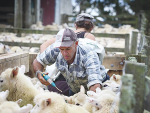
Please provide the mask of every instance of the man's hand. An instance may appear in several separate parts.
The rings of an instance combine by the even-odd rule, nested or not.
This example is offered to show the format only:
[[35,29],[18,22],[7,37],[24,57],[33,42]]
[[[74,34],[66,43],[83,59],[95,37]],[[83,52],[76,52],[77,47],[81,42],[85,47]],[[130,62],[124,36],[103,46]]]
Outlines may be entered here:
[[[43,84],[47,86],[51,85],[49,84],[51,83],[47,82],[41,74],[42,73],[38,73],[37,78],[38,76],[39,81]],[[43,73],[46,74],[48,73]]]
[[93,85],[88,89],[95,92],[96,92],[96,89],[98,86],[101,90],[101,85],[98,83]]

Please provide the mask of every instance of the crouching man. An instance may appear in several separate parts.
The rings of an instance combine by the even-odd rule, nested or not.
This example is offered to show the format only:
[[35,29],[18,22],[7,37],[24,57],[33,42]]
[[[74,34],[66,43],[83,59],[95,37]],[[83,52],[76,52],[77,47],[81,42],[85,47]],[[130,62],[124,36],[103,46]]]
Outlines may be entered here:
[[70,89],[69,94],[70,96],[80,91],[80,86],[82,85],[84,86],[86,90],[90,90],[95,91],[97,87],[100,87],[101,89],[101,83],[105,81],[105,80],[109,78],[106,73],[105,70],[104,66],[102,66],[98,56],[96,52],[91,49],[88,45],[79,43],[76,35],[71,29],[62,29],[57,33],[55,43],[49,46],[45,51],[38,55],[36,59],[34,60],[33,64],[34,72],[35,70],[37,76],[41,83],[48,86],[49,85],[50,85],[41,75],[42,72],[45,65],[47,65],[51,64],[55,62],[57,68],[65,78],[71,90]]

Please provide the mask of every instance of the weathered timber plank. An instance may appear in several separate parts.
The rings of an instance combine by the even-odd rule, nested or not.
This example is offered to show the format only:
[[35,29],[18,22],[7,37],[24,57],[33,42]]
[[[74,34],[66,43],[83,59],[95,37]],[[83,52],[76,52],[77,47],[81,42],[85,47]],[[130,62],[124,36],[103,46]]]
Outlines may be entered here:
[[110,70],[122,70],[124,65],[125,57],[126,56],[105,56],[103,61],[103,65],[106,66],[104,67]]
[[135,91],[135,95],[134,95],[136,100],[135,101],[136,104],[133,106],[133,113],[143,113],[144,109],[144,101],[145,85],[145,77],[147,70],[147,66],[143,63],[138,63],[129,61],[125,61],[125,66],[124,70],[125,74],[133,74],[133,78],[135,82],[134,83],[135,87],[136,85]]
[[29,54],[27,53],[12,53],[10,54],[6,54],[0,55],[0,74],[8,68],[14,68],[15,66],[19,66],[20,68],[21,65],[25,65],[26,67],[26,72],[30,71],[29,70]]

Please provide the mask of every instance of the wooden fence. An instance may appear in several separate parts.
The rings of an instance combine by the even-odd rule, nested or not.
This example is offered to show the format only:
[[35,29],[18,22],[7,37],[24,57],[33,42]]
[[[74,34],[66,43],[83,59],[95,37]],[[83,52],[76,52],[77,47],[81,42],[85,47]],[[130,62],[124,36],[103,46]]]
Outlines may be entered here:
[[[124,65],[125,63],[125,67],[124,69],[125,75],[123,75],[122,82],[121,92],[120,103],[119,107],[120,113],[143,113],[143,111],[144,109],[149,110],[149,108],[148,106],[150,102],[146,100],[149,100],[149,98],[144,99],[145,96],[149,96],[145,94],[149,94],[150,95],[148,88],[146,91],[146,84],[150,84],[150,80],[147,76],[148,79],[145,78],[146,70],[146,65],[143,63],[137,63],[133,62],[125,61],[125,58],[121,56],[119,56],[114,58],[109,57],[105,57],[103,63],[104,66],[109,69],[118,69],[123,70]],[[35,77],[35,72],[34,74],[32,64],[34,59],[36,58],[37,54],[21,53],[15,53],[13,54],[8,54],[0,55],[0,74],[6,69],[9,67],[13,67],[18,66],[25,65],[27,69],[26,70],[27,74],[33,74],[28,76],[32,77]],[[117,64],[113,67],[111,66],[112,62],[116,62],[113,64]],[[122,63],[123,61],[123,65]],[[147,105],[145,105],[146,103]],[[147,106],[147,108],[145,107]]]
[[[139,29],[140,25],[140,19],[141,19],[139,15],[126,15],[122,14],[124,15],[120,15],[114,16],[104,15],[94,16],[95,21],[94,22],[95,25],[102,24],[100,25],[109,24],[113,26],[118,28],[120,26],[128,24],[133,26],[132,27]],[[69,24],[67,25],[71,24],[74,24],[75,20],[77,16],[78,15],[69,15],[63,14],[62,17],[62,24],[65,23]],[[100,17],[104,19],[104,21],[100,21],[98,18]]]
[[[24,52],[26,53],[20,53],[6,54],[0,55],[0,74],[6,69],[10,67],[13,68],[11,67],[25,65],[27,69],[26,70],[27,75],[31,77],[35,77],[35,73],[34,73],[32,64],[34,59],[36,58],[37,54],[38,53],[28,53]],[[109,70],[108,74],[111,76],[113,74],[118,74],[122,75],[122,71],[125,61],[124,63],[125,59],[125,56],[116,56],[112,57],[110,56],[106,56],[106,58],[105,56],[103,60],[103,64],[107,70],[108,68]]]
[[[132,40],[130,44],[130,35],[128,34],[116,34],[100,33],[93,33],[94,36],[100,38],[120,38],[125,39],[125,47],[123,48],[119,48],[105,47],[105,50],[108,52],[124,52],[126,54],[136,54],[137,46],[137,40],[138,32],[132,32],[132,38],[131,36]],[[23,33],[32,34],[30,33],[41,34],[54,34],[56,35],[58,31],[42,30],[37,30],[25,29],[9,28],[0,28],[0,32],[9,32],[16,33],[20,35]],[[0,41],[0,43],[1,43],[12,46],[18,46],[33,47],[40,47],[41,43],[40,44],[34,43],[30,43],[16,42],[12,42]],[[131,44],[131,48],[129,47]]]

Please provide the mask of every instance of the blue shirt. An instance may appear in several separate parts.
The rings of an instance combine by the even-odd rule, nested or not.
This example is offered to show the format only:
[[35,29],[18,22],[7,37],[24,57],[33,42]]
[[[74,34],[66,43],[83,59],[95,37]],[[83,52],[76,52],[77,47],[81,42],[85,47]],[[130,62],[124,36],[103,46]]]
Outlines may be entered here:
[[102,66],[98,56],[96,52],[92,51],[92,50],[88,45],[79,43],[77,49],[74,61],[72,64],[68,65],[64,58],[63,57],[59,49],[60,48],[53,48],[53,45],[51,45],[42,53],[37,56],[37,59],[43,66],[51,64],[55,62],[56,62],[56,66],[58,70],[62,73],[66,80],[69,86],[75,94],[76,93],[80,91],[80,87],[82,84],[87,91],[89,87],[97,83],[100,83],[100,85],[105,78],[106,78],[106,74],[104,66]]

